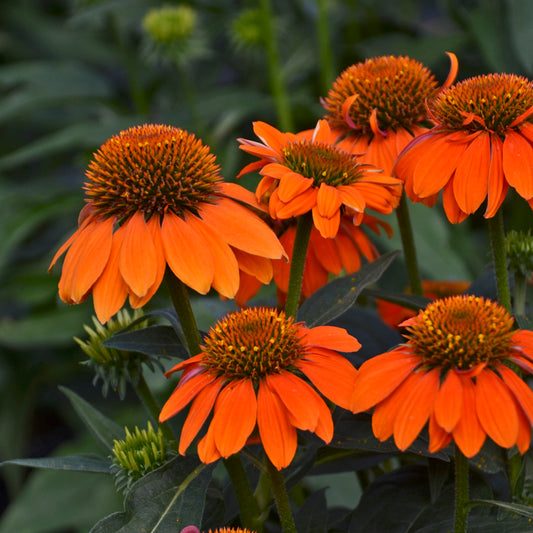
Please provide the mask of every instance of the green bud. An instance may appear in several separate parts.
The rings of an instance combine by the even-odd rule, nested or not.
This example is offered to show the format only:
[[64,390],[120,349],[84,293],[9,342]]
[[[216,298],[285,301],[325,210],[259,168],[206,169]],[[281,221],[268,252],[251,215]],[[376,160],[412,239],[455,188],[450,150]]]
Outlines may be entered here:
[[252,48],[261,46],[263,41],[262,16],[260,9],[247,9],[242,11],[234,20],[231,27],[231,34],[237,46],[241,47]]
[[155,43],[168,44],[189,38],[192,34],[196,26],[197,18],[197,13],[193,8],[183,5],[178,6],[167,6],[151,9],[145,16],[143,20],[143,27],[146,32]]
[[522,273],[524,276],[529,277],[533,271],[533,237],[529,229],[527,232],[521,231],[516,231],[512,230],[507,233],[505,243],[508,262],[510,271]]

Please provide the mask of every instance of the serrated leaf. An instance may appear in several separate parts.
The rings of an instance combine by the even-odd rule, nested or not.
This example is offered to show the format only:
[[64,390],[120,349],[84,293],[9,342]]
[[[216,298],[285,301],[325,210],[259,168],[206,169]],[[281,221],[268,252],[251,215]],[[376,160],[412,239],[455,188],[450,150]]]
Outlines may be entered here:
[[183,359],[188,358],[188,351],[182,344],[173,327],[171,326],[154,325],[132,331],[118,332],[102,343],[103,346],[127,351],[139,352],[148,355],[163,357],[175,357]]
[[89,533],[137,533],[141,531],[148,533],[173,533],[188,525],[201,525],[207,487],[209,483],[214,465],[207,466],[200,464],[197,458],[178,456],[156,470],[146,475],[133,485],[125,500],[125,511],[121,513],[114,513],[96,524]]
[[125,435],[124,429],[103,414],[95,408],[88,402],[71,390],[65,387],[60,386],[59,388],[67,397],[75,410],[90,431],[97,440],[106,450],[111,451],[113,447],[113,441],[123,439]]
[[95,454],[74,454],[69,456],[14,459],[1,462],[0,466],[11,464],[35,468],[70,471],[78,471],[98,473],[110,473],[111,460]]
[[374,261],[363,266],[354,274],[335,279],[317,291],[303,303],[297,314],[297,319],[305,322],[308,327],[326,324],[339,316],[352,306],[365,287],[377,281],[400,252],[396,250],[381,256]]

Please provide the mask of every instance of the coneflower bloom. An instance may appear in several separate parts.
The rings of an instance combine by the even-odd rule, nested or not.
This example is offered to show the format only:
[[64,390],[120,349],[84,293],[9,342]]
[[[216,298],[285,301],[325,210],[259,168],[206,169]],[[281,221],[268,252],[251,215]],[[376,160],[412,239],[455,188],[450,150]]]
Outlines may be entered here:
[[272,276],[271,258],[281,258],[283,249],[274,233],[258,216],[238,202],[242,202],[257,206],[254,195],[240,186],[224,182],[214,156],[206,146],[192,134],[175,127],[160,125],[145,125],[130,128],[106,141],[96,153],[88,168],[85,186],[87,203],[80,213],[79,228],[59,249],[52,261],[50,270],[61,255],[66,252],[59,284],[59,295],[63,301],[73,304],[80,303],[92,292],[97,317],[104,323],[121,308],[128,296],[132,308],[141,307],[149,301],[160,285],[167,266],[185,284],[203,295],[213,288],[226,297],[233,297],[239,288],[239,267],[267,284]]
[[204,340],[201,353],[175,366],[166,375],[183,370],[180,381],[160,413],[160,421],[168,420],[192,402],[180,435],[179,452],[183,455],[213,411],[213,415],[205,434],[198,443],[197,449],[201,462],[208,463],[239,452],[251,436],[258,437],[268,457],[278,470],[292,462],[297,446],[297,429],[313,432],[327,444],[333,436],[333,425],[330,410],[325,402],[307,380],[332,402],[344,408],[348,406],[357,371],[347,359],[336,351],[353,352],[360,348],[360,343],[341,328],[326,326],[309,328],[280,312],[266,308],[250,308],[228,315],[213,326]]
[[[426,101],[433,99],[440,89],[434,75],[422,63],[405,56],[379,56],[350,66],[341,73],[333,84],[328,95],[321,101],[327,113],[325,117],[338,137],[344,139],[341,144],[343,148],[361,155],[364,161],[383,169],[385,174],[391,175],[396,158],[403,148],[416,136],[427,130],[431,125],[426,109]],[[448,54],[451,60],[451,67],[448,78],[442,87],[446,87],[452,84],[457,73],[457,61],[455,55]]]
[[400,181],[361,161],[357,155],[345,151],[335,144],[337,136],[332,133],[327,121],[320,119],[312,132],[306,131],[299,134],[283,133],[262,121],[253,123],[254,132],[263,142],[241,139],[239,148],[261,159],[249,164],[240,172],[239,176],[257,170],[263,177],[255,190],[258,201],[267,203],[272,218],[282,220],[312,212],[313,222],[323,238],[334,238],[339,230],[341,214],[352,215],[357,226],[361,221],[366,208],[387,215],[397,206],[402,190]]
[[375,436],[383,441],[393,436],[396,444],[401,451],[407,449],[428,423],[429,435],[429,451],[433,454],[453,441],[468,458],[478,453],[488,436],[498,445],[506,449],[516,445],[522,455],[529,449],[533,419],[533,391],[512,368],[516,365],[522,372],[533,373],[533,331],[513,330],[513,318],[503,307],[494,302],[480,297],[459,295],[432,302],[416,316],[404,322],[406,343],[388,352],[369,359],[360,367],[351,401],[352,412],[361,412],[373,408],[372,425]]
[[[305,263],[302,285],[302,298],[307,298],[327,283],[331,275],[336,276],[343,271],[347,274],[351,274],[357,271],[361,266],[363,257],[370,262],[379,257],[379,252],[375,245],[365,232],[363,226],[368,228],[379,235],[383,229],[388,236],[392,237],[392,228],[386,222],[365,213],[361,224],[357,226],[353,225],[351,217],[342,216],[338,232],[334,239],[324,239],[315,227],[312,228]],[[284,305],[288,288],[293,248],[296,235],[296,218],[281,222],[273,221],[278,224],[274,228],[290,260],[281,259],[272,261],[273,273],[273,279],[277,287],[279,303]],[[240,286],[235,298],[236,303],[242,306],[259,291],[262,285],[255,277],[242,273]]]
[[458,223],[477,210],[483,202],[487,200],[484,216],[489,219],[494,216],[503,202],[510,185],[533,207],[533,87],[529,79],[511,74],[490,74],[470,78],[442,91],[428,106],[436,126],[412,141],[401,155],[395,167],[395,174],[405,182],[405,192],[412,201],[421,201],[430,206],[434,204],[442,189],[444,209],[450,222]]

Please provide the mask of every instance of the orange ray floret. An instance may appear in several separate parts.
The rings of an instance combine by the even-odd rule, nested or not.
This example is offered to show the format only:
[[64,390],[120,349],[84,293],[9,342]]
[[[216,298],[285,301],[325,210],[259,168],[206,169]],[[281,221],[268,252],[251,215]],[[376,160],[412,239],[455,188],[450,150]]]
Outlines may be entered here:
[[279,469],[288,466],[296,453],[297,429],[313,432],[325,442],[329,442],[333,434],[333,423],[329,408],[319,392],[335,403],[348,406],[357,370],[335,350],[356,351],[361,345],[342,328],[329,327],[307,328],[281,312],[265,308],[249,308],[229,315],[215,324],[205,338],[201,353],[175,366],[166,375],[183,370],[182,378],[162,409],[159,420],[164,421],[174,416],[186,406],[191,404],[180,438],[179,452],[183,454],[207,422],[207,429],[196,447],[200,458],[205,464],[239,452],[249,440],[258,438],[271,462]]
[[272,230],[251,210],[237,202],[241,202],[258,210],[263,209],[252,193],[238,185],[224,183],[214,156],[199,139],[183,130],[169,126],[146,125],[128,129],[110,139],[96,152],[87,172],[86,193],[87,203],[80,213],[79,228],[58,251],[51,262],[50,269],[62,254],[66,253],[59,285],[59,295],[66,302],[73,304],[82,302],[89,294],[93,294],[96,314],[101,322],[105,322],[120,309],[128,295],[133,308],[143,306],[152,298],[162,281],[167,265],[174,275],[186,285],[203,294],[213,288],[226,298],[234,297],[240,285],[240,260],[255,266],[244,270],[265,284],[272,278],[271,259],[280,259],[284,254],[283,247]]
[[442,190],[446,215],[452,223],[460,222],[473,213],[486,201],[485,218],[492,218],[504,201],[508,188],[513,187],[529,204],[533,198],[533,139],[530,133],[533,126],[533,85],[526,78],[510,74],[491,74],[469,78],[442,91],[428,104],[431,117],[435,124],[433,128],[408,144],[400,155],[394,170],[395,175],[404,181],[406,194],[413,202],[422,202],[432,205],[435,200],[434,196]]
[[[468,458],[478,454],[487,437],[503,448],[510,448],[516,445],[522,454],[528,449],[533,421],[533,391],[509,365],[533,357],[533,332],[519,330],[513,331],[513,317],[499,304],[480,297],[460,295],[435,300],[413,317],[404,322],[406,342],[393,350],[367,360],[359,369],[351,399],[351,410],[356,413],[375,408],[372,422],[374,433],[379,440],[386,440],[392,436],[399,449],[404,450],[408,448],[428,423],[430,440],[429,451],[433,453],[443,448],[453,441]],[[528,367],[528,372],[533,373],[533,367]]]

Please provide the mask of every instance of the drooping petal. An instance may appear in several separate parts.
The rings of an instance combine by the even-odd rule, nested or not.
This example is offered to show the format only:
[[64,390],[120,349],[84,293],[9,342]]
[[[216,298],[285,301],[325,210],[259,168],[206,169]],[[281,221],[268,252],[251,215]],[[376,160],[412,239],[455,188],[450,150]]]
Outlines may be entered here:
[[252,381],[247,378],[228,383],[219,394],[215,405],[213,419],[211,423],[214,433],[215,444],[221,456],[226,458],[242,449],[256,424],[257,406],[257,400]]
[[336,188],[341,198],[343,204],[353,209],[358,212],[363,212],[366,206],[366,202],[364,197],[358,190],[356,186],[350,185],[340,185]]
[[313,255],[324,269],[336,275],[338,275],[342,269],[342,265],[339,252],[336,243],[334,239],[323,239],[316,230],[312,230],[309,245],[310,251],[307,253],[312,253]]
[[265,211],[265,206],[257,201],[255,194],[247,189],[236,183],[223,181],[217,184],[221,189],[224,195],[232,199],[240,202],[245,203],[261,211]]
[[509,390],[498,376],[492,371],[487,369],[479,374],[476,379],[476,407],[479,420],[484,430],[492,439],[495,442],[502,447],[509,448],[515,444],[518,433],[518,419],[515,404]]
[[319,212],[318,206],[314,206],[312,210],[313,221],[315,228],[319,231],[321,236],[326,239],[332,239],[336,237],[340,224],[340,220],[341,216],[339,210],[330,217],[322,216]]
[[161,235],[167,263],[175,275],[184,283],[201,294],[205,294],[210,290],[214,276],[214,264],[212,254],[203,239],[182,219],[176,215],[167,213],[164,217],[161,229]]
[[450,434],[438,424],[435,418],[434,414],[430,415],[428,428],[429,436],[429,442],[428,451],[431,453],[435,453],[444,448],[451,442],[452,438],[451,432]]
[[515,188],[519,195],[528,200],[533,197],[533,145],[519,133],[509,130],[506,134],[503,146],[503,170],[507,181],[511,186]]
[[527,383],[522,380],[514,371],[502,364],[497,368],[504,382],[513,395],[523,411],[526,415],[530,423],[533,424],[533,392]]
[[453,224],[459,223],[463,221],[468,215],[461,210],[455,198],[453,190],[453,181],[449,181],[445,186],[443,190],[443,204],[446,215],[449,221]]
[[[276,193],[277,191],[271,196],[270,203],[274,210],[275,218],[284,219],[299,216],[308,212],[311,211],[316,204],[316,200],[318,192],[316,188],[310,188],[290,201],[291,202],[284,203],[279,199]],[[277,202],[273,204],[277,198]]]
[[157,257],[151,233],[145,221],[144,216],[141,212],[137,211],[131,218],[124,223],[125,228],[122,245],[119,257],[119,267],[123,278],[132,292],[139,297],[145,296],[149,289],[155,282],[157,271]]
[[339,255],[341,259],[341,263],[347,274],[351,274],[357,271],[361,266],[361,257],[359,248],[355,245],[353,240],[343,231],[342,221],[341,223],[341,228],[337,234],[336,239],[335,239]]
[[484,214],[484,218],[491,218],[495,215],[505,198],[508,188],[508,182],[504,179],[503,166],[503,143],[497,134],[491,136],[491,156],[489,172],[488,191],[488,197],[486,210]]
[[[286,203],[292,200],[309,189],[313,186],[313,178],[306,178],[301,175],[294,172],[288,171],[285,168],[285,172],[280,180],[278,188],[278,194],[281,201]],[[269,167],[265,167],[262,172],[263,175],[269,175],[268,170]]]
[[[254,277],[263,284],[268,284],[271,280],[273,276],[273,270],[272,261],[278,261],[263,257],[250,254],[233,248],[233,253],[237,260],[240,269],[244,272]],[[280,262],[286,263],[285,259],[279,259]]]
[[275,467],[279,470],[288,466],[292,460],[296,451],[297,443],[297,433],[295,428],[289,421],[288,413],[284,405],[275,392],[271,390],[266,381],[260,381],[257,400],[257,422],[260,436],[265,452]]
[[341,196],[335,187],[330,186],[323,182],[320,185],[317,196],[317,204],[318,212],[322,217],[330,218],[334,216],[339,210],[343,202]]
[[459,420],[462,412],[463,393],[461,381],[454,370],[449,370],[435,399],[434,410],[434,414],[437,424],[447,432],[451,432]]
[[382,169],[385,175],[391,175],[395,160],[395,156],[390,148],[395,148],[395,142],[394,138],[391,138],[378,134],[373,137],[368,146],[365,156],[365,160],[380,169]]
[[309,345],[319,346],[333,350],[344,352],[354,352],[360,349],[361,345],[357,339],[351,335],[343,328],[325,325],[327,326],[319,326],[308,329],[308,328],[303,329],[304,334],[304,342]]
[[215,433],[212,422],[211,422],[205,435],[198,443],[197,449],[200,460],[205,464],[209,464],[216,461],[221,458],[221,454],[217,448],[215,441]]

